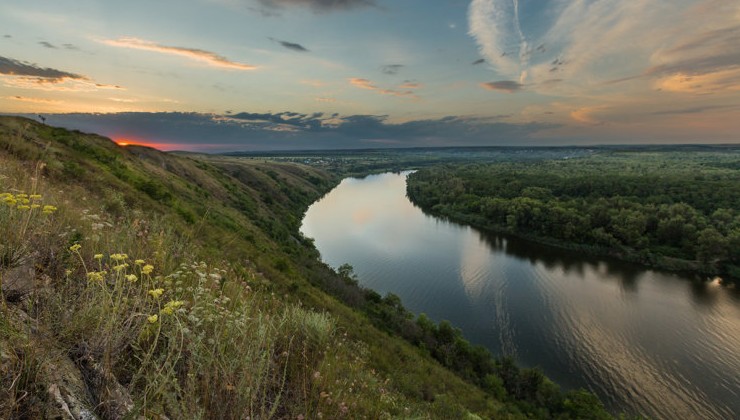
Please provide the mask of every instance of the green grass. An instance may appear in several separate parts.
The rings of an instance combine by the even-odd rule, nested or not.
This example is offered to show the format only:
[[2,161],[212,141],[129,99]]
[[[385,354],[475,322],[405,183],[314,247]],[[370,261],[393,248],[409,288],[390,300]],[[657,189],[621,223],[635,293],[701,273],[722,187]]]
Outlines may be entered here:
[[[308,280],[316,262],[315,249],[297,233],[303,209],[338,182],[323,171],[295,164],[228,158],[170,155],[144,148],[123,148],[102,137],[53,128],[20,118],[2,117],[0,121],[0,193],[17,201],[18,194],[39,194],[42,207],[23,209],[0,202],[0,234],[3,238],[0,279],[28,267],[33,290],[10,303],[3,296],[0,323],[0,418],[50,417],[82,406],[107,419],[129,412],[150,417],[165,415],[171,418],[342,418],[462,418],[470,413],[492,418],[513,409],[451,373],[419,349],[373,326],[366,316],[340,302]],[[58,210],[43,215],[43,205],[54,205]]]

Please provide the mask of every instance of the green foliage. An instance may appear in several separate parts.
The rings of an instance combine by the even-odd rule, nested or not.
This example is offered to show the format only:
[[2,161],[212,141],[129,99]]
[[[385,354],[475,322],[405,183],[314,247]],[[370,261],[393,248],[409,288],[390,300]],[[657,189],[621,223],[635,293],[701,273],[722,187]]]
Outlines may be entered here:
[[728,267],[738,262],[731,239],[740,234],[740,171],[736,168],[740,153],[737,149],[709,150],[678,152],[626,152],[604,151],[591,157],[530,163],[509,163],[444,166],[424,169],[409,175],[408,196],[425,210],[491,230],[506,232],[549,243],[599,253],[610,254],[626,259],[670,269],[690,269],[708,274],[730,274]]
[[501,411],[503,404],[465,382],[398,337],[379,331],[363,312],[352,310],[315,285],[333,285],[345,301],[376,305],[379,314],[400,325],[414,325],[399,299],[360,289],[349,269],[341,276],[322,264],[312,243],[298,234],[301,214],[308,205],[338,182],[322,171],[289,163],[257,162],[235,158],[175,156],[144,148],[121,148],[104,138],[48,127],[22,119],[0,118],[0,192],[8,191],[17,202],[18,194],[40,192],[44,202],[60,208],[50,216],[8,206],[0,217],[0,230],[6,239],[31,214],[27,230],[14,241],[20,246],[0,269],[0,278],[26,260],[36,283],[24,298],[11,301],[0,317],[0,418],[59,416],[51,390],[78,382],[80,393],[61,392],[62,397],[74,396],[101,417],[121,417],[133,407],[133,416],[183,418],[400,418],[437,418],[448,414],[463,418],[474,412],[488,418]]

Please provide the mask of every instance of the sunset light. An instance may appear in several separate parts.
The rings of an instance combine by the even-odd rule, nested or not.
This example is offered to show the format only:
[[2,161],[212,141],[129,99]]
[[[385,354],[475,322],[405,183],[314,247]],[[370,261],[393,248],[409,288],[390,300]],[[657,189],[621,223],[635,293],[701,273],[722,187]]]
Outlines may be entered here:
[[25,0],[0,2],[0,365],[0,418],[257,418],[324,419],[397,418],[454,419],[740,419],[740,0]]

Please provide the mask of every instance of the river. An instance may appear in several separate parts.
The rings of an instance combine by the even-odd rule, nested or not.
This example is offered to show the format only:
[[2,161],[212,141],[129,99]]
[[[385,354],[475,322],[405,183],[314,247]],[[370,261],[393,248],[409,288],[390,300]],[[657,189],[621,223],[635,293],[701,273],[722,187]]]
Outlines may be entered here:
[[723,285],[720,281],[704,281],[681,275],[650,270],[634,264],[587,256],[508,237],[493,235],[424,214],[405,196],[406,174],[385,173],[360,179],[348,178],[307,210],[301,230],[304,235],[313,239],[324,261],[335,268],[346,262],[353,266],[361,284],[382,293],[398,294],[409,311],[426,314],[435,321],[450,320],[472,343],[484,345],[495,354],[511,354],[522,366],[542,368],[545,374],[565,389],[584,388],[596,393],[611,412],[644,415],[669,419],[740,419],[740,288]]

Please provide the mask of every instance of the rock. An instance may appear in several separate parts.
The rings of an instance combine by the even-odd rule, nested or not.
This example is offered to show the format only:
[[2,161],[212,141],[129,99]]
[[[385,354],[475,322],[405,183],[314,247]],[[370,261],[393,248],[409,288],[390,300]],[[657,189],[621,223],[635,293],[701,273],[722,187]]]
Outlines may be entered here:
[[0,274],[2,277],[2,292],[8,302],[17,302],[34,290],[35,284],[35,271],[31,262],[20,266],[7,269]]
[[103,367],[92,355],[90,351],[84,346],[78,346],[75,350],[75,359],[78,366],[84,377],[89,391],[98,402],[98,406],[102,411],[105,417],[116,420],[127,418],[132,418],[131,413],[134,408],[133,400],[130,394],[126,388],[118,382],[114,375]]

